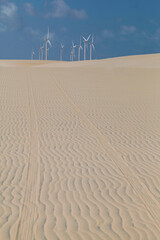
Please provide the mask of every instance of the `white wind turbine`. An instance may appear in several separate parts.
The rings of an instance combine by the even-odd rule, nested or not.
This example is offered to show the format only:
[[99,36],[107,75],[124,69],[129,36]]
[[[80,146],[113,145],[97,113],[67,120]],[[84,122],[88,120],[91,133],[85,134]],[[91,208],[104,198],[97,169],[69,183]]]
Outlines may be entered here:
[[94,39],[94,35],[92,35],[92,39],[90,43],[90,60],[92,60],[92,48],[95,52]]
[[44,43],[39,49],[39,56],[42,61],[43,59],[43,55]]
[[35,53],[32,47],[32,51],[31,58],[33,60]]
[[46,61],[48,58],[48,52],[49,50],[48,45],[49,43],[50,47],[52,47],[51,43],[49,39],[49,27],[48,30],[47,36],[45,40],[46,44]]
[[63,59],[63,52],[64,46],[65,45],[61,44],[60,51],[60,61],[64,60]]
[[87,39],[82,36],[84,41],[84,60],[86,60],[86,55],[87,45],[91,35],[89,35]]
[[75,46],[73,41],[72,41],[71,54],[71,60],[74,61],[75,56],[75,52],[76,44]]
[[81,43],[81,36],[80,38],[80,44],[78,46],[78,61],[80,61],[81,60],[80,55],[81,54],[81,50],[83,50]]
[[41,58],[41,47],[39,47],[39,61]]

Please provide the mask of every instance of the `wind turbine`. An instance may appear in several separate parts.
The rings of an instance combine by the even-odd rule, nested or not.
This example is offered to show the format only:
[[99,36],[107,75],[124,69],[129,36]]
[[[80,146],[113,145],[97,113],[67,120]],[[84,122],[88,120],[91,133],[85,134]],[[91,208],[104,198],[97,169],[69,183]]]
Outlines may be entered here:
[[39,61],[41,58],[41,46],[39,49]]
[[86,60],[86,55],[87,45],[89,40],[91,36],[90,34],[87,39],[82,36],[84,41],[84,60]]
[[48,45],[49,43],[50,47],[52,47],[51,43],[49,39],[49,27],[48,30],[47,36],[45,40],[46,44],[46,61],[48,58],[48,52],[49,50]]
[[71,60],[74,61],[75,53],[76,44],[75,46],[73,41],[72,41],[71,54]]
[[43,55],[44,43],[40,48],[40,59],[43,60]]
[[78,46],[78,61],[82,60],[81,59],[80,56],[81,50],[83,50],[81,43],[81,36],[80,39],[80,44]]
[[34,56],[35,54],[35,53],[32,47],[32,52],[31,57],[32,61]]
[[90,60],[92,60],[92,48],[95,52],[94,39],[94,35],[92,35],[92,39],[90,43]]
[[60,53],[60,61],[62,61],[63,57],[63,50],[64,46],[65,45],[61,44]]

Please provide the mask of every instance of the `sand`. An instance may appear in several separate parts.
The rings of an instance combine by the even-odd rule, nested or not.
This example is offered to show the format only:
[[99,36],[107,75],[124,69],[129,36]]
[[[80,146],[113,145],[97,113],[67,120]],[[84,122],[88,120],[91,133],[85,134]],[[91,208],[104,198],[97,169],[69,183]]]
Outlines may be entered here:
[[160,54],[155,55],[135,56],[83,62],[25,61],[0,60],[0,114],[1,118],[0,129],[0,157],[0,240],[140,240],[160,240],[160,234]]

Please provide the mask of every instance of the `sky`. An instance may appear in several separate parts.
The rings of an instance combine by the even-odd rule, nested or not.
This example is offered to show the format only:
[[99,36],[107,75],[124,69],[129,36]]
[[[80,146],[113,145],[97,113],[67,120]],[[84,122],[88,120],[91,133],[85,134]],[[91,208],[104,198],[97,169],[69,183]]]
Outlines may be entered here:
[[[49,54],[48,59],[53,60],[60,60],[60,43],[64,44],[63,59],[70,60],[71,41],[78,45],[80,40],[80,36],[88,37],[89,34],[94,34],[94,39],[95,51],[93,51],[93,59],[99,59],[131,55],[159,53],[160,49],[160,0],[83,0],[79,1],[73,0],[20,0],[0,0],[0,59],[31,59],[32,47],[35,53],[34,58],[38,60],[39,54],[39,48],[43,43],[46,36],[48,27],[50,31],[50,40],[53,46],[49,50]],[[77,47],[75,61],[78,56],[78,49]],[[87,52],[87,58],[89,58],[89,46]],[[80,57],[83,58],[83,50]]]

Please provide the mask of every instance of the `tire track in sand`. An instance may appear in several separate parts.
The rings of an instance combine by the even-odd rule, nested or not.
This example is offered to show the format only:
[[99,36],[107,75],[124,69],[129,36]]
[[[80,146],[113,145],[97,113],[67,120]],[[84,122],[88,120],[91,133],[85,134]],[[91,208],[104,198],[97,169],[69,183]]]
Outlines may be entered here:
[[144,206],[149,214],[152,218],[155,224],[160,231],[160,224],[159,226],[160,220],[160,212],[158,208],[157,202],[150,193],[146,187],[138,178],[138,176],[134,176],[131,170],[129,165],[124,160],[121,156],[112,146],[105,137],[97,128],[92,121],[90,121],[84,112],[75,104],[71,98],[65,91],[63,88],[54,77],[51,72],[49,76],[53,79],[54,83],[61,93],[68,101],[72,106],[74,109],[88,126],[90,130],[94,133],[99,141],[102,145],[105,150],[108,157],[112,160],[114,164],[121,172],[125,178],[129,183],[132,187],[141,200]]
[[18,224],[16,236],[16,240],[33,240],[34,238],[34,225],[36,220],[38,216],[37,208],[38,194],[39,184],[37,184],[39,181],[40,176],[39,175],[39,140],[38,127],[36,111],[32,88],[31,83],[31,75],[28,68],[26,72],[27,76],[28,94],[30,122],[30,150],[27,169],[26,183],[24,187],[25,188],[25,192],[22,204],[22,207],[20,211]]

